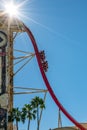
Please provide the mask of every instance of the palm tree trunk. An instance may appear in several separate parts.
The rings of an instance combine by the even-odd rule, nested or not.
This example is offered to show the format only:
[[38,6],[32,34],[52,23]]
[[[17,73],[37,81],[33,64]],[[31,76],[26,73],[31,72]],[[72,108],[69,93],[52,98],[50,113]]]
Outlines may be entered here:
[[37,130],[39,130],[39,108],[37,106]]
[[30,118],[28,121],[28,130],[29,130],[30,126]]
[[18,130],[18,121],[16,121],[16,125],[17,129]]

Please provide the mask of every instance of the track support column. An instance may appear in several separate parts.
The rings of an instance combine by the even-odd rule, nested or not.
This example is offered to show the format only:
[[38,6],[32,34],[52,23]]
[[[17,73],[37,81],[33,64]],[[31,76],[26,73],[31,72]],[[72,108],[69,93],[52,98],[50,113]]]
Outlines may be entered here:
[[[8,114],[10,110],[11,111],[13,107],[13,31],[12,33],[11,29],[9,29],[8,36],[8,48],[7,49],[8,53],[7,57],[8,61],[8,76],[7,74],[8,80],[8,100],[9,98],[8,105],[9,105],[8,108]],[[8,123],[8,130],[13,130],[13,124],[12,123]]]

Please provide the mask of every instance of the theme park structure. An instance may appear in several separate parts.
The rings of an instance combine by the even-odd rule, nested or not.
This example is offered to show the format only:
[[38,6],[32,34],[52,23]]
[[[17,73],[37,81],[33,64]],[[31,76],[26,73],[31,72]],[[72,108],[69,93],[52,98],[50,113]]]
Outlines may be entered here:
[[[28,36],[31,41],[32,44],[35,52],[33,55],[33,53],[29,55],[31,57],[36,56],[36,57],[41,74],[44,82],[47,88],[48,89],[46,90],[39,90],[39,92],[42,91],[47,92],[47,90],[50,94],[52,98],[58,107],[71,122],[76,125],[79,129],[84,130],[86,130],[83,126],[76,121],[67,111],[59,101],[56,96],[52,89],[52,88],[46,76],[45,72],[47,71],[48,65],[47,61],[45,61],[44,51],[39,51],[36,41],[34,37],[34,36],[29,28],[21,21],[16,18],[9,19],[9,16],[2,11],[0,13],[0,129],[3,130],[3,129],[8,130],[13,130],[13,124],[7,122],[7,116],[12,109],[13,108],[13,104],[14,88],[14,84],[13,82],[14,76],[23,66],[20,68],[18,70],[15,74],[14,71],[14,58],[15,60],[14,53],[14,40],[16,37],[18,33],[27,33]],[[22,56],[21,58],[23,58]]]

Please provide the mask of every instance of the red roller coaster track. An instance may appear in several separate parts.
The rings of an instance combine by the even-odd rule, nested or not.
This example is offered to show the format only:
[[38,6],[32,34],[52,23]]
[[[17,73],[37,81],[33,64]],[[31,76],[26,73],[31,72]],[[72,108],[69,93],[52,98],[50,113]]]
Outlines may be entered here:
[[25,30],[27,33],[29,37],[30,38],[34,48],[36,56],[40,70],[42,76],[45,84],[51,96],[56,104],[68,119],[73,123],[81,130],[86,130],[86,128],[85,128],[72,117],[66,110],[59,101],[54,93],[50,84],[48,80],[42,67],[42,63],[41,62],[38,48],[34,37],[32,33],[29,28],[25,25],[24,26]]

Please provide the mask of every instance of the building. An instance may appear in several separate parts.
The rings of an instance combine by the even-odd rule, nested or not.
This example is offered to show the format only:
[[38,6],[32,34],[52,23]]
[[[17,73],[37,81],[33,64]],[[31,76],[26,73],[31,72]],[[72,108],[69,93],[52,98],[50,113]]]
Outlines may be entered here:
[[[72,127],[68,126],[67,127],[63,127],[52,129],[49,130],[77,130],[79,129],[75,126],[70,126]],[[82,127],[83,125],[87,130],[87,123],[81,123]]]

